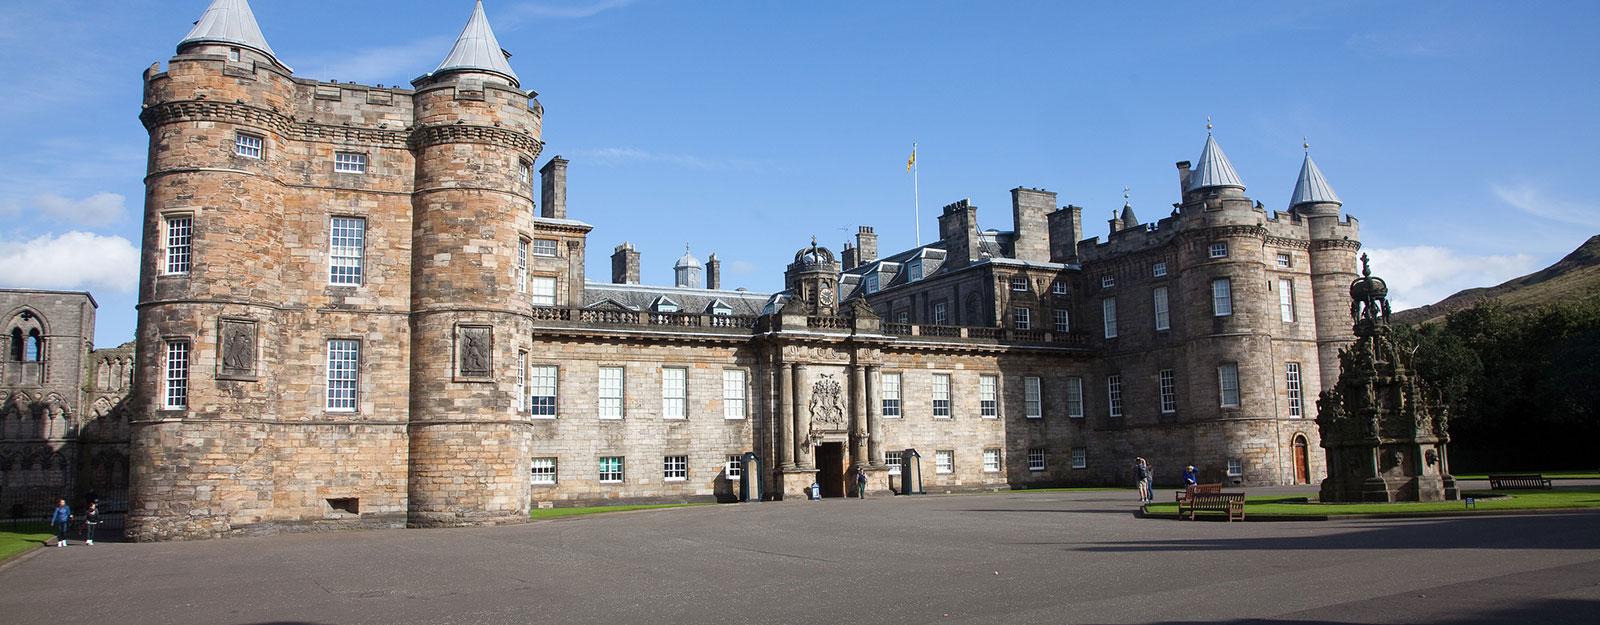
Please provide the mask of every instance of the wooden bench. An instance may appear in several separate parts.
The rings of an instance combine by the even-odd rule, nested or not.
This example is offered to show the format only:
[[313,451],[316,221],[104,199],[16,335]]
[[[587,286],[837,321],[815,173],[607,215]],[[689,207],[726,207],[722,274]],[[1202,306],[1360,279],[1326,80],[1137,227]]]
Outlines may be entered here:
[[1223,485],[1220,483],[1210,483],[1206,484],[1198,484],[1192,487],[1182,490],[1175,491],[1176,501],[1180,504],[1184,503],[1191,494],[1221,494]]
[[1550,479],[1543,478],[1541,474],[1504,474],[1498,475],[1490,474],[1489,479],[1491,490],[1526,489],[1552,489],[1552,483]]
[[1178,515],[1181,519],[1186,512],[1189,519],[1194,521],[1197,511],[1213,511],[1226,513],[1228,521],[1244,520],[1245,492],[1227,493],[1221,491],[1221,484],[1196,485],[1193,489],[1177,492]]

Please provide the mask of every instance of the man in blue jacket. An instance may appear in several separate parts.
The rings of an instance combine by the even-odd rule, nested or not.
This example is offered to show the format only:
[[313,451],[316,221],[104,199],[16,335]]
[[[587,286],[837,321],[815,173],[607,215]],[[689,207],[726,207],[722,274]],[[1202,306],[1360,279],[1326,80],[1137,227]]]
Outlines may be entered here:
[[70,508],[64,499],[58,499],[58,503],[51,518],[51,524],[55,528],[57,535],[57,546],[68,546],[67,535],[72,517],[72,513]]

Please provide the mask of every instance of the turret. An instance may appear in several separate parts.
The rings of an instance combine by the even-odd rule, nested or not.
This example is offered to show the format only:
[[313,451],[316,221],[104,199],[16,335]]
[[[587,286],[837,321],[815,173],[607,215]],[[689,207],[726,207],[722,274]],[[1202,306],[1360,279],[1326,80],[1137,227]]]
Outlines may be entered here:
[[1353,219],[1340,220],[1342,202],[1309,154],[1309,144],[1305,144],[1306,153],[1295,189],[1290,200],[1290,210],[1306,219],[1310,235],[1309,261],[1316,319],[1321,388],[1333,388],[1339,377],[1338,350],[1354,342],[1355,338],[1347,321],[1349,297],[1345,289],[1356,277],[1357,254],[1360,248],[1358,226]]
[[[424,526],[522,522],[527,520],[530,436],[518,409],[512,367],[521,352],[531,347],[523,328],[535,294],[518,284],[518,246],[534,228],[532,166],[542,149],[540,113],[522,88],[492,30],[480,0],[447,56],[435,70],[413,81],[415,121],[411,142],[415,163],[412,311],[409,525]],[[554,306],[568,306],[571,290],[557,286]]]

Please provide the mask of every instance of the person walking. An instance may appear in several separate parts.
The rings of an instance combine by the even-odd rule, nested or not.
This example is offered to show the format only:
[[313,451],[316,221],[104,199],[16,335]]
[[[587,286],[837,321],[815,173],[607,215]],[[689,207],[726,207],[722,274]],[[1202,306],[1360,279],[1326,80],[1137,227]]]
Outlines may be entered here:
[[85,540],[86,545],[90,546],[94,546],[94,536],[97,525],[101,523],[97,502],[91,500],[86,511],[84,522]]
[[56,546],[63,547],[68,545],[68,541],[67,536],[72,518],[72,512],[65,499],[58,499],[57,506],[54,511],[51,518],[51,524],[56,531],[57,539]]
[[858,498],[865,499],[866,495],[866,490],[869,478],[862,467],[857,467],[855,471],[855,479],[857,487]]

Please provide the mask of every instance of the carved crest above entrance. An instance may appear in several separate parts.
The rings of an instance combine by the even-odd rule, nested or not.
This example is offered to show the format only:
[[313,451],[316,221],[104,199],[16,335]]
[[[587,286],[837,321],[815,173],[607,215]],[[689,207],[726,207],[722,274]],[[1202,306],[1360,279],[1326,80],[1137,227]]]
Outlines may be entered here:
[[811,417],[811,431],[816,432],[830,431],[841,432],[846,430],[846,424],[844,416],[843,390],[839,382],[835,380],[831,374],[823,374],[818,381],[813,384],[809,409]]

